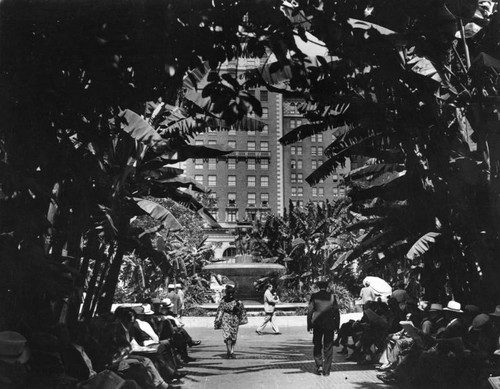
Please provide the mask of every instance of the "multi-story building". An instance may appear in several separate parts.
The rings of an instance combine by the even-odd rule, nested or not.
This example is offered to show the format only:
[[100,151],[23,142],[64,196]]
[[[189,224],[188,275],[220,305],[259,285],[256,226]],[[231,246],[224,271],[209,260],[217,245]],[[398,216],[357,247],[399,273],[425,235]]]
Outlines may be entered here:
[[[325,161],[324,150],[333,140],[331,131],[320,133],[291,145],[283,146],[278,141],[285,133],[307,122],[298,111],[300,101],[283,99],[282,95],[269,92],[264,89],[257,89],[252,92],[262,103],[263,115],[258,119],[266,123],[262,131],[246,131],[236,130],[208,132],[197,136],[193,142],[199,145],[226,145],[234,149],[233,153],[219,158],[195,159],[186,161],[186,174],[212,190],[213,207],[208,210],[219,222],[233,224],[252,221],[258,218],[264,219],[269,212],[282,215],[290,200],[297,206],[304,206],[309,200],[321,206],[327,200],[346,195],[342,177],[351,169],[349,161],[334,174],[312,188],[304,179]],[[239,62],[238,69],[245,69]]]

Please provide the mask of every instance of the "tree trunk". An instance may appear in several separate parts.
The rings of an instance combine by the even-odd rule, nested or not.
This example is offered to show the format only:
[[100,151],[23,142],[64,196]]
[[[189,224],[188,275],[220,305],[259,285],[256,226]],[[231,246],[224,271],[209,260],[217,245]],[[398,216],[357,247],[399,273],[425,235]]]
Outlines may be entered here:
[[120,240],[114,257],[111,264],[101,293],[99,299],[97,306],[97,313],[102,314],[109,313],[112,305],[116,288],[118,281],[124,253],[123,244]]

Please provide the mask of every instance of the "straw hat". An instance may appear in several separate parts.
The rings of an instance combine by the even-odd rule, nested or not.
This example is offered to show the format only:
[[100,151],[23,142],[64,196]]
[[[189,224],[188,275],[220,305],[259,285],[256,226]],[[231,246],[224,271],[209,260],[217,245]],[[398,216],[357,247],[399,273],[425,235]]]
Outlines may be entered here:
[[442,311],[443,309],[442,304],[434,303],[432,304],[431,305],[429,311]]
[[149,304],[143,304],[143,310],[144,308],[143,314],[146,315],[153,315],[154,313],[155,312],[151,309],[151,305]]
[[167,308],[169,308],[173,307],[173,303],[172,302],[169,298],[166,298],[162,300],[162,304]]
[[463,313],[463,311],[461,309],[461,305],[460,303],[453,300],[450,300],[447,305],[447,307],[443,308],[443,310],[458,313]]
[[29,358],[29,351],[26,345],[27,340],[24,336],[16,332],[12,331],[4,331],[0,333],[0,360],[12,364],[16,362],[25,363]]

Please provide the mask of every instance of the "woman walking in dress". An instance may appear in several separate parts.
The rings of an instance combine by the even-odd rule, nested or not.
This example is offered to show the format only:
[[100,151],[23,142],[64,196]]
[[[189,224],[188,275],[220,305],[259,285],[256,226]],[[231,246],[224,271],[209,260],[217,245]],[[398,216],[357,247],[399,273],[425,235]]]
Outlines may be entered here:
[[234,347],[237,340],[239,325],[247,324],[248,322],[246,311],[241,301],[235,299],[235,290],[234,285],[227,284],[225,291],[225,296],[219,305],[214,324],[214,328],[218,329],[222,328],[223,339],[226,344],[227,352],[227,359],[235,359],[234,351]]

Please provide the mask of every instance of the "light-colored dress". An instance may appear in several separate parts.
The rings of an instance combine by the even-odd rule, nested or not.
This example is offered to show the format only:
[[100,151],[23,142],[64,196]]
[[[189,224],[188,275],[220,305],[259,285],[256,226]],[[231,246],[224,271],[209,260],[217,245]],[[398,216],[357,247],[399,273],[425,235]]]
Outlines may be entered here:
[[241,315],[245,310],[243,305],[239,300],[234,300],[227,302],[224,299],[220,304],[217,312],[216,317],[221,317],[221,327],[223,335],[224,342],[230,341],[233,343],[235,343],[237,339],[239,324],[240,326]]

